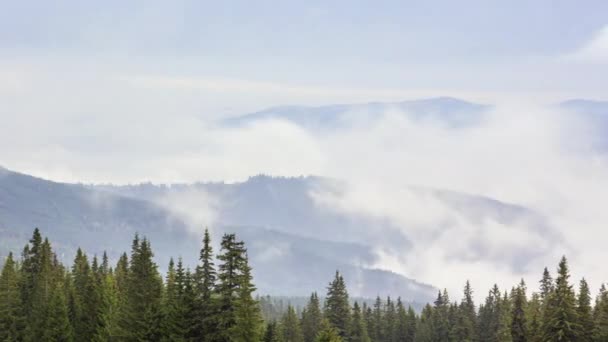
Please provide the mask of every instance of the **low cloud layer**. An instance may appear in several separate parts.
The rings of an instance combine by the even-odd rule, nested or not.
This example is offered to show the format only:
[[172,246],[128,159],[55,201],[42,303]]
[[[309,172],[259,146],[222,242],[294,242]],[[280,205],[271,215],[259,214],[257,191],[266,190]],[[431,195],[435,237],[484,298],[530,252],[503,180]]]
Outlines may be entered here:
[[[402,112],[389,110],[378,117],[354,115],[356,119],[337,130],[319,132],[307,130],[286,121],[273,119],[254,122],[245,126],[229,128],[201,118],[186,115],[135,117],[99,116],[56,122],[51,116],[32,124],[30,138],[3,136],[2,162],[6,167],[60,180],[132,182],[148,180],[163,182],[209,180],[240,180],[259,173],[292,176],[314,174],[342,180],[346,186],[339,191],[316,190],[310,194],[321,208],[342,213],[365,215],[386,221],[389,226],[398,228],[411,244],[405,246],[377,243],[375,249],[381,260],[373,266],[394,271],[459,293],[464,280],[470,279],[482,292],[496,281],[505,288],[523,277],[534,283],[545,265],[552,267],[563,253],[570,258],[575,278],[585,275],[594,285],[606,280],[599,262],[608,256],[604,246],[608,234],[604,228],[608,221],[608,215],[603,207],[608,195],[608,172],[605,153],[591,147],[597,133],[584,118],[554,107],[512,101],[496,104],[476,125],[458,128],[449,127],[435,120],[412,120]],[[193,222],[209,224],[214,220],[214,200],[200,193],[185,193],[176,198],[167,198],[163,204]],[[521,207],[523,212],[511,218],[491,211],[492,206],[483,201],[457,202],[443,195],[443,191],[486,197]],[[22,118],[11,117],[9,124],[28,126]],[[373,234],[383,235],[382,228],[370,227]]]

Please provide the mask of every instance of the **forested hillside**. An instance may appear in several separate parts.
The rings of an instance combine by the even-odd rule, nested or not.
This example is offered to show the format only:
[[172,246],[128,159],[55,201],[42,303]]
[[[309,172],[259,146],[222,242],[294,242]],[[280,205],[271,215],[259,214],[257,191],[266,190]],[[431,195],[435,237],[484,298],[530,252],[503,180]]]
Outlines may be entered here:
[[447,291],[440,291],[434,303],[429,303],[418,313],[399,298],[377,298],[373,304],[351,300],[343,276],[337,271],[324,294],[313,293],[304,308],[297,310],[289,304],[278,312],[271,297],[257,298],[246,247],[234,234],[222,235],[219,253],[214,254],[210,234],[206,231],[200,251],[198,264],[192,269],[185,267],[181,259],[170,259],[164,278],[153,260],[154,253],[151,243],[146,237],[134,236],[130,255],[123,253],[116,265],[110,265],[106,254],[100,257],[88,255],[79,249],[71,266],[64,266],[58,259],[49,241],[36,229],[19,258],[11,253],[4,261],[0,281],[0,341],[256,341],[307,342],[340,341],[366,342],[437,341],[608,341],[608,292],[604,284],[594,302],[585,279],[581,280],[576,291],[570,277],[566,257],[560,261],[554,280],[546,267],[537,290],[529,290],[524,280],[505,292],[495,285],[489,292],[486,300],[478,305],[474,304],[472,287],[467,281],[461,302],[451,301]]

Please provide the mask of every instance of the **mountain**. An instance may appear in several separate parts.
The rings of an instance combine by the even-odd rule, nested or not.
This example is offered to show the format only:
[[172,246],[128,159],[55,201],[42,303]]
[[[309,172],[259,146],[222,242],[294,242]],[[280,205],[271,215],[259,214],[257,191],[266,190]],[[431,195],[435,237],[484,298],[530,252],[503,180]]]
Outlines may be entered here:
[[[203,227],[210,226],[216,247],[223,232],[234,232],[247,243],[259,292],[277,295],[304,296],[313,291],[324,293],[327,282],[338,268],[343,273],[354,296],[374,297],[378,294],[389,294],[413,301],[425,302],[432,299],[436,292],[432,287],[400,274],[377,268],[382,262],[382,253],[406,257],[416,257],[406,252],[414,247],[409,235],[410,227],[396,226],[392,220],[359,212],[332,210],[316,200],[315,194],[325,191],[340,197],[346,186],[337,180],[318,177],[300,177],[294,178],[258,176],[236,183],[205,183],[164,185],[144,184],[122,186],[69,184],[57,183],[5,170],[0,175],[0,254],[6,254],[9,249],[17,252],[29,237],[33,228],[38,226],[54,242],[63,260],[70,261],[78,246],[98,255],[107,249],[114,261],[120,252],[129,250],[133,235],[137,232],[150,238],[159,264],[163,270],[170,257],[182,256],[189,267],[195,266]],[[444,190],[413,187],[405,190],[425,201],[434,199],[449,212],[459,213],[458,220],[482,228],[490,221],[510,229],[519,229],[515,232],[542,236],[549,246],[561,239],[545,217],[526,207],[485,197]],[[545,252],[542,246],[515,245],[509,254],[493,251],[482,235],[467,241],[469,253],[452,257],[499,262],[518,271]],[[435,234],[451,229],[452,219],[439,217],[440,227]]]
[[[39,227],[52,242],[61,258],[70,263],[78,246],[99,256],[105,249],[114,261],[122,251],[128,251],[135,232],[150,238],[157,262],[163,270],[170,257],[183,257],[187,265],[195,266],[203,227],[195,227],[188,216],[157,199],[165,198],[176,199],[174,205],[180,205],[180,194],[191,193],[196,186],[178,185],[173,187],[146,185],[127,187],[91,186],[53,182],[2,169],[0,175],[0,255],[6,255],[10,251],[18,253],[29,237],[34,227]],[[281,295],[306,295],[313,291],[324,293],[326,285],[337,268],[343,273],[355,296],[372,297],[380,293],[392,293],[412,301],[426,302],[436,293],[434,288],[398,274],[365,266],[373,264],[377,257],[369,246],[355,243],[314,238],[311,230],[308,238],[298,234],[298,228],[291,233],[253,224],[265,222],[264,217],[277,217],[273,224],[285,224],[288,216],[274,211],[272,203],[261,213],[257,220],[252,219],[256,210],[264,207],[254,199],[263,178],[273,184],[272,178],[259,177],[239,185],[207,184],[207,190],[214,189],[221,198],[240,193],[221,215],[229,216],[219,221],[240,223],[252,221],[250,225],[229,225],[220,222],[212,228],[216,245],[223,232],[234,232],[246,242],[259,292]],[[303,178],[292,182],[283,178],[275,187],[285,189],[284,194],[301,191],[303,183],[314,178]],[[330,216],[312,214],[308,224],[328,219],[327,227],[332,222]],[[293,197],[292,205],[301,204],[302,198]],[[304,211],[312,209],[305,206],[298,215],[304,217]],[[283,212],[290,213],[290,208],[283,206]],[[333,222],[346,222],[336,217]]]
[[458,128],[470,126],[478,123],[483,117],[483,113],[491,107],[448,97],[438,97],[427,99],[386,103],[376,102],[361,104],[341,104],[316,107],[300,106],[288,106],[276,107],[253,113],[226,119],[223,123],[229,126],[241,126],[264,120],[284,120],[305,128],[318,130],[344,128],[356,120],[377,120],[387,113],[394,112],[416,121],[427,120],[436,121],[448,126]]

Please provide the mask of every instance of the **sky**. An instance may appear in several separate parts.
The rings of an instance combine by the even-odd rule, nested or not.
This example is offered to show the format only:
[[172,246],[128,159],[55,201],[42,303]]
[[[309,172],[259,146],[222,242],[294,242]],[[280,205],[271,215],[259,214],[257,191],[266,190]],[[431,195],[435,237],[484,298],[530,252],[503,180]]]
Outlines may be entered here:
[[[571,254],[575,267],[598,283],[604,276],[593,261],[608,257],[599,241],[606,241],[604,229],[608,221],[601,204],[607,201],[608,180],[605,155],[588,148],[594,136],[588,122],[572,120],[551,105],[572,98],[608,100],[608,2],[604,1],[282,1],[107,1],[94,3],[78,1],[0,1],[0,166],[58,181],[103,183],[237,181],[259,173],[288,176],[318,175],[347,180],[352,189],[340,198],[322,198],[322,203],[337,211],[363,211],[392,220],[396,225],[429,227],[447,220],[458,223],[450,233],[430,240],[428,231],[408,232],[418,243],[416,262],[387,254],[381,266],[433,283],[457,288],[463,282],[453,274],[474,274],[484,286],[493,281],[510,282],[522,275],[536,276],[542,264],[553,265],[561,254]],[[447,96],[495,106],[485,123],[470,130],[454,132],[432,124],[411,123],[388,112],[377,124],[354,124],[351,129],[324,136],[281,121],[263,122],[239,129],[218,127],[217,120],[280,105],[316,105],[414,99]],[[532,208],[550,218],[552,227],[563,236],[562,243],[545,247],[543,257],[518,274],[500,264],[501,255],[509,255],[522,244],[534,247],[547,242],[518,225],[517,234],[490,221],[474,224],[431,201],[423,205],[398,189],[412,184],[482,195]],[[464,248],[452,241],[474,241],[479,234],[487,234],[481,240],[495,252],[490,261],[463,258]]]

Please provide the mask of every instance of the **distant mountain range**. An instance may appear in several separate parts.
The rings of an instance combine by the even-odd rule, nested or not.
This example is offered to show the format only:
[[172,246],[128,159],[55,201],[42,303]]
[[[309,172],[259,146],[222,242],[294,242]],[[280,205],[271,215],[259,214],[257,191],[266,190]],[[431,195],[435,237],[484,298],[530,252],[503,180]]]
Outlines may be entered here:
[[224,120],[223,124],[231,126],[240,126],[263,120],[284,120],[305,128],[314,129],[335,129],[347,126],[355,119],[377,120],[387,113],[394,112],[404,115],[411,119],[419,121],[426,120],[433,120],[448,126],[457,128],[473,125],[481,120],[484,112],[492,107],[491,106],[473,103],[449,97],[440,97],[435,98],[388,103],[384,102],[375,102],[359,104],[341,104],[316,107],[300,106],[288,106],[276,107],[253,113],[235,117]]
[[[246,182],[237,184],[213,184],[167,187],[148,185],[127,187],[89,186],[53,182],[2,169],[0,176],[0,255],[6,255],[10,251],[18,253],[29,238],[34,227],[39,227],[51,240],[60,257],[70,263],[78,246],[99,256],[105,249],[115,261],[122,251],[128,251],[134,234],[138,232],[150,238],[159,264],[163,270],[171,256],[181,256],[190,267],[195,266],[203,226],[195,226],[183,212],[171,210],[155,201],[171,193],[176,198],[185,192],[198,191],[214,191],[229,204],[223,207],[218,223],[212,228],[216,244],[224,232],[234,232],[246,242],[254,270],[255,281],[260,292],[281,295],[305,295],[313,291],[323,293],[335,270],[339,269],[348,281],[354,295],[368,297],[381,293],[400,295],[406,300],[423,302],[432,299],[434,288],[398,274],[365,266],[373,263],[376,257],[370,247],[356,243],[309,237],[315,235],[314,228],[307,232],[308,237],[299,234],[306,224],[325,221],[324,228],[329,227],[332,223],[347,222],[345,218],[315,212],[310,205],[301,201],[307,194],[300,192],[306,185],[315,182],[314,178],[288,179],[274,179],[266,177],[256,177]],[[292,213],[294,221],[306,217],[307,210],[311,217],[290,233],[287,220]],[[288,207],[290,201],[280,195],[299,194],[292,197],[291,205],[302,204],[303,208]],[[267,228],[281,225],[282,230]]]
[[[217,243],[223,232],[235,232],[247,243],[257,285],[261,293],[277,295],[304,296],[314,290],[323,293],[336,268],[343,272],[353,295],[364,297],[389,294],[413,301],[425,302],[433,299],[436,293],[433,287],[393,272],[377,268],[380,258],[377,245],[398,253],[413,247],[406,227],[395,227],[389,220],[357,213],[329,210],[315,201],[313,194],[319,191],[340,192],[343,185],[337,180],[318,177],[289,178],[257,176],[240,183],[206,183],[163,185],[143,184],[125,186],[69,184],[53,182],[0,168],[0,256],[11,250],[18,253],[29,237],[34,227],[39,227],[51,240],[63,260],[70,262],[78,245],[91,253],[101,254],[106,249],[115,260],[119,253],[129,250],[133,235],[137,232],[150,238],[162,272],[170,256],[183,257],[187,265],[195,266],[203,227],[209,226]],[[436,98],[427,100],[314,107],[279,107],[226,120],[221,124],[233,126],[254,124],[257,120],[284,120],[305,128],[319,131],[340,129],[347,126],[354,115],[373,121],[391,109],[414,120],[431,120],[456,129],[465,129],[482,121],[486,112],[493,107],[450,98]],[[535,231],[552,242],[560,239],[543,216],[528,208],[490,198],[436,189],[416,189],[407,190],[432,197],[474,224],[489,220],[506,225],[524,223],[529,231]],[[608,133],[608,102],[573,100],[558,104],[569,112],[584,115]],[[499,255],[500,261],[516,268],[543,252],[536,249],[516,251],[513,261]],[[486,258],[485,245],[475,246],[475,258]],[[608,137],[598,140],[598,146],[608,146]]]

